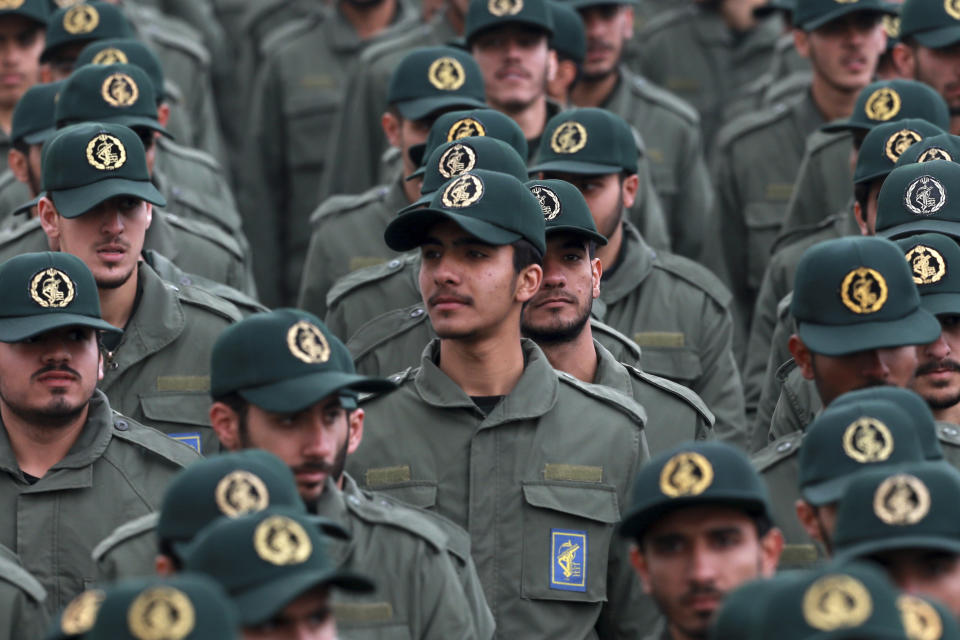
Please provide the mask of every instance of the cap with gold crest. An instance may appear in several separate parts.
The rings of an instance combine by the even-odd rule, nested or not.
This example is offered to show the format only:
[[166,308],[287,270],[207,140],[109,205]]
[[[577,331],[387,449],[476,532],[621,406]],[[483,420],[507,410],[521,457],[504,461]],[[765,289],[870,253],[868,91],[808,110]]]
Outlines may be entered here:
[[780,573],[769,579],[758,579],[745,583],[726,595],[720,608],[715,617],[709,633],[709,640],[766,640],[759,634],[766,601],[775,590],[778,582],[795,578],[791,573]]
[[[579,67],[585,59],[587,47],[585,25],[576,8],[590,6],[594,4],[610,4],[609,0],[551,0],[548,2],[554,25],[554,31],[550,40],[550,48],[556,51],[559,60],[571,60]],[[637,0],[619,0],[618,4],[635,4]]]
[[841,237],[822,242],[806,250],[797,265],[791,311],[797,325],[797,332],[802,341],[813,353],[831,356],[839,356],[867,350],[930,343],[940,335],[940,326],[936,318],[921,308],[919,294],[910,270],[898,246],[882,237]]
[[865,133],[880,123],[910,118],[915,118],[925,120],[945,131],[950,130],[950,113],[947,104],[938,92],[926,84],[912,80],[901,79],[879,80],[866,86],[859,94],[851,116],[822,125],[821,130],[828,132],[847,131]]
[[183,573],[169,578],[154,578],[130,580],[118,583],[106,589],[92,628],[83,636],[85,640],[240,640],[239,617],[236,608],[220,585],[207,576]]
[[527,159],[529,151],[526,139],[518,124],[511,117],[492,109],[485,108],[469,110],[448,112],[438,117],[432,125],[425,144],[413,145],[409,150],[410,159],[420,167],[409,176],[408,180],[423,175],[425,170],[425,161],[437,147],[445,143],[468,137],[491,137],[509,144],[521,158]]
[[622,172],[637,173],[639,151],[630,125],[617,115],[605,109],[595,108],[577,108],[560,112],[548,121],[540,140],[536,165],[530,168],[530,172],[557,172],[586,175],[603,175]]
[[960,640],[960,625],[953,613],[938,601],[921,596],[903,593],[898,597],[897,604],[909,640]]
[[525,184],[539,201],[545,218],[545,232],[548,237],[551,233],[566,232],[582,236],[600,245],[607,245],[607,239],[597,231],[592,214],[580,190],[570,183],[562,180],[532,180]]
[[43,188],[53,201],[59,214],[66,218],[78,217],[106,200],[118,196],[131,196],[159,206],[166,206],[166,200],[152,183],[142,142],[134,131],[123,125],[94,122],[87,122],[66,127],[57,132],[44,146],[42,154]]
[[102,589],[93,588],[85,590],[73,598],[53,619],[45,635],[43,640],[79,640],[85,638],[85,634],[92,628],[96,620],[98,612],[106,594]]
[[409,120],[420,120],[441,109],[482,107],[486,104],[482,72],[473,58],[464,50],[451,47],[426,47],[412,50],[403,57],[391,76],[387,93],[387,103],[395,107],[403,117]]
[[300,411],[333,394],[339,394],[346,409],[348,405],[357,392],[383,392],[393,390],[396,386],[388,380],[356,375],[351,356],[343,344],[315,315],[296,309],[278,309],[251,315],[223,331],[214,344],[211,357],[211,396],[216,399],[235,392],[245,400],[266,411],[285,413]]
[[548,36],[553,33],[554,27],[552,17],[548,4],[548,0],[470,0],[466,17],[464,36],[468,46],[472,46],[472,41],[481,33],[490,29],[512,24],[516,24],[536,29],[545,32]]
[[928,162],[898,166],[888,175],[879,193],[877,206],[876,229],[877,235],[889,238],[898,238],[925,232],[939,232],[960,239],[960,168],[960,164],[943,160],[932,160]]
[[960,3],[956,0],[907,0],[902,4],[900,38],[909,38],[917,42],[920,46],[936,49],[948,47],[960,42]]
[[119,8],[108,2],[100,1],[74,3],[57,10],[50,16],[47,25],[45,46],[40,58],[41,63],[51,62],[67,45],[85,43],[106,38],[132,38],[136,36],[132,26]]
[[933,549],[960,554],[960,520],[956,519],[955,509],[960,499],[960,473],[947,463],[942,461],[903,465],[895,469],[882,469],[866,471],[851,480],[837,510],[833,544],[837,558],[861,558],[885,551],[910,548]]
[[930,162],[936,160],[941,160],[960,163],[960,136],[944,133],[934,136],[930,136],[912,145],[902,153],[897,162],[897,166],[909,164]]
[[793,13],[793,24],[804,31],[809,32],[820,28],[831,22],[852,13],[870,12],[879,15],[896,15],[898,11],[897,6],[886,0],[858,0],[854,2],[847,0],[804,0],[796,3]]
[[862,399],[830,404],[807,428],[798,459],[798,485],[801,496],[811,505],[820,506],[835,503],[841,498],[847,485],[854,476],[866,468],[876,466],[891,466],[906,462],[919,462],[925,459],[924,452],[915,430],[926,429],[935,437],[935,426],[932,419],[927,423],[913,416],[892,401],[880,399]]
[[358,573],[337,568],[327,552],[327,542],[303,514],[294,511],[272,508],[264,511],[232,519],[221,519],[203,531],[186,552],[185,569],[208,575],[221,584],[238,608],[243,626],[248,627],[266,622],[299,596],[316,587],[329,586],[355,592],[371,592],[375,586],[369,578]]
[[42,25],[46,25],[49,17],[48,0],[6,0],[0,3],[0,17],[11,15],[22,16]]
[[109,65],[86,65],[75,70],[65,81],[56,104],[55,115],[57,128],[83,122],[100,122],[123,125],[132,128],[146,128],[172,137],[158,121],[157,103],[152,82],[144,70],[137,66],[129,64],[113,64]]
[[960,247],[955,240],[942,234],[931,233],[907,237],[896,241],[901,248],[912,271],[914,280],[920,292],[922,307],[932,314],[960,314]]
[[633,485],[631,502],[620,525],[620,533],[625,537],[640,539],[654,522],[675,509],[703,505],[724,505],[740,508],[750,515],[770,517],[769,499],[766,487],[744,453],[730,445],[719,442],[690,442],[657,455],[639,471]]
[[42,144],[55,133],[55,110],[58,94],[63,85],[63,81],[49,83],[32,85],[21,97],[14,108],[10,138],[13,143],[21,142],[28,145]]
[[912,146],[927,138],[944,134],[943,130],[924,120],[910,118],[877,125],[867,133],[861,145],[854,174],[854,184],[864,183],[886,176],[893,170],[901,156]]
[[158,104],[163,100],[165,89],[164,73],[160,61],[150,48],[140,40],[133,38],[108,38],[91,42],[82,49],[75,62],[76,69],[89,64],[99,65],[130,64],[140,68],[147,74],[153,87],[156,100]]
[[97,286],[89,269],[79,258],[67,253],[44,252],[23,254],[12,258],[0,265],[0,288],[5,299],[0,307],[0,341],[10,343],[17,342],[61,327],[80,326],[111,332],[121,332],[102,319]]

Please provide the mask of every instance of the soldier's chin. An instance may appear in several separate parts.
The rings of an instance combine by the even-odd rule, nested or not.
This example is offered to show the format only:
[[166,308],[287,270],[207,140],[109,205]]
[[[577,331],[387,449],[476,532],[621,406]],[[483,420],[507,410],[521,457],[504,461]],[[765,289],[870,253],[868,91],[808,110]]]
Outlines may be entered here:
[[117,274],[101,275],[95,278],[97,288],[106,290],[119,288],[122,286],[129,280],[133,273],[134,269],[132,269],[122,274]]

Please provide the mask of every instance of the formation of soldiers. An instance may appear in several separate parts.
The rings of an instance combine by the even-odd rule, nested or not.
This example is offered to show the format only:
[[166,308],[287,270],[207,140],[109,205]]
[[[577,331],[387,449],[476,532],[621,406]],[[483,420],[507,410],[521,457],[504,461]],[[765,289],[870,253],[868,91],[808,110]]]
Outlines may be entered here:
[[960,1],[927,0],[0,0],[0,286],[0,640],[330,640],[335,639],[960,640],[960,181]]

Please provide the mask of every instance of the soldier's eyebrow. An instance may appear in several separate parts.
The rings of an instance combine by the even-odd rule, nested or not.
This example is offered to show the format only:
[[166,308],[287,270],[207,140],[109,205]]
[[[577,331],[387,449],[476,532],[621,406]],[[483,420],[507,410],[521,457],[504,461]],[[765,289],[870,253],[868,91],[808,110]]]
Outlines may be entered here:
[[570,238],[560,246],[564,249],[577,249],[581,250],[585,252],[588,250],[587,242],[579,239],[574,238]]
[[491,248],[496,246],[473,236],[466,236],[455,240],[454,239],[453,246],[457,247],[462,246],[479,246]]

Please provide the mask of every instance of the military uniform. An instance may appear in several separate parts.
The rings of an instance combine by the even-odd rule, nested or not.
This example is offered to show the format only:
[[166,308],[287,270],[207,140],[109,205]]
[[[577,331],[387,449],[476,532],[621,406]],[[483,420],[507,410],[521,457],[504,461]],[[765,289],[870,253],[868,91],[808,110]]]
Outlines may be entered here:
[[15,555],[8,549],[0,544],[0,622],[0,640],[16,640],[42,637],[47,625],[47,616],[43,608],[43,602],[46,597],[46,592],[42,585],[29,573],[23,569]]
[[782,35],[777,39],[768,71],[744,87],[740,96],[724,109],[724,122],[728,122],[741,115],[767,107],[792,95],[808,90],[812,75],[809,59],[800,56],[795,47],[792,31]]

